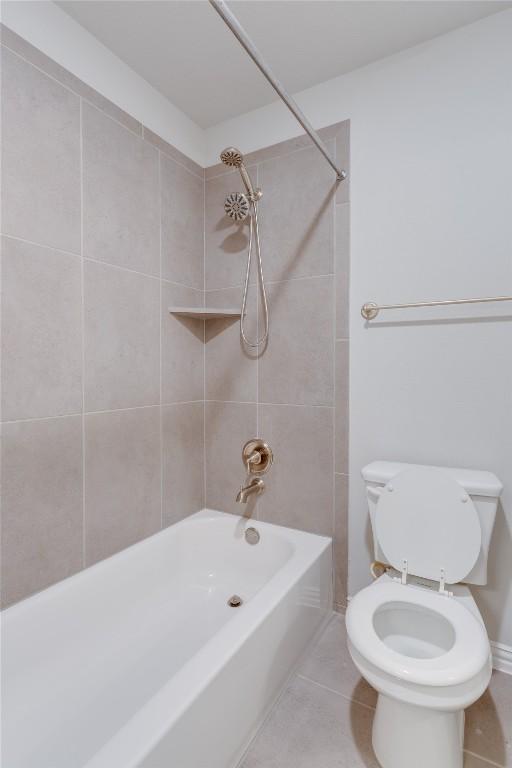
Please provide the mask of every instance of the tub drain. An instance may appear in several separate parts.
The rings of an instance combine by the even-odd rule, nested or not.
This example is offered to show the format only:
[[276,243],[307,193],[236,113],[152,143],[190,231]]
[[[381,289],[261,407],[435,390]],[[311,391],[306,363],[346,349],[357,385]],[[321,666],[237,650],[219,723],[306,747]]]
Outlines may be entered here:
[[241,606],[243,601],[241,597],[235,594],[236,595],[233,595],[228,599],[227,604],[231,607],[239,607]]

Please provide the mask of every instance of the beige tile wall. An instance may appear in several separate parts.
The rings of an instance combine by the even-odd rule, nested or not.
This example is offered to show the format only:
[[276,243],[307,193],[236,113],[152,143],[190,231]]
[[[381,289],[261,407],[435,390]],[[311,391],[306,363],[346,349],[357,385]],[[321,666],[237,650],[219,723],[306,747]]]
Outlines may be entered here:
[[[348,423],[349,180],[337,185],[329,168],[307,138],[302,137],[253,153],[246,158],[250,173],[263,192],[260,208],[260,232],[270,314],[270,335],[265,350],[253,355],[240,345],[238,323],[229,320],[206,323],[206,503],[211,507],[249,514],[256,518],[334,537],[336,606],[345,606],[347,587]],[[234,224],[224,216],[223,204],[227,193],[243,190],[239,175],[220,164],[206,170],[205,255],[206,306],[240,306],[248,240],[248,224]],[[263,496],[242,509],[233,501],[245,474],[240,455],[243,442],[257,434],[269,442],[275,453],[275,463],[265,480],[267,487]],[[347,121],[321,132],[331,151],[346,168],[349,155],[349,126]],[[252,337],[262,330],[261,305],[257,327],[255,305],[257,294],[253,269],[247,328]]]
[[[225,194],[242,188],[238,174],[221,165],[205,170],[10,31],[2,27],[3,80],[2,85],[3,162],[2,191],[2,405],[4,504],[2,535],[3,606],[19,600],[200,509],[205,505],[240,514],[235,496],[244,474],[240,456],[242,444],[256,433],[268,439],[277,454],[264,497],[242,510],[258,518],[335,537],[335,600],[342,607],[346,599],[347,526],[349,183],[336,184],[332,173],[305,136],[251,154],[247,160],[252,175],[265,191],[260,207],[261,237],[271,319],[270,341],[259,355],[241,345],[237,320],[198,321],[169,315],[168,306],[239,307],[246,262],[248,223],[233,225],[223,212]],[[346,167],[349,155],[349,126],[344,122],[321,132],[330,149]],[[253,268],[246,326],[251,337],[261,332],[255,272]]]
[[204,322],[180,320],[168,314],[167,306],[204,304],[204,171],[32,46],[5,28],[2,32],[2,469],[3,485],[2,550],[2,605],[11,604],[151,534],[204,506]]

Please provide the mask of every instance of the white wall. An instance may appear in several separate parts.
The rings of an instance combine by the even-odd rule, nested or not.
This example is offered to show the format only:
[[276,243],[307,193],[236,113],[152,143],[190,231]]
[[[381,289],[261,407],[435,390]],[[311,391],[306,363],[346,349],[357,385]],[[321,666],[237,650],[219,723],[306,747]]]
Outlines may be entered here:
[[4,0],[0,5],[0,18],[4,24],[88,84],[199,164],[204,166],[205,133],[202,129],[92,35],[54,3],[44,0],[20,2],[15,0]]
[[[370,552],[364,489],[359,473],[362,466],[373,459],[391,459],[493,470],[506,485],[493,539],[488,587],[475,591],[492,639],[512,646],[512,306],[505,304],[476,309],[413,311],[383,315],[381,323],[366,327],[358,311],[365,301],[397,302],[512,293],[512,10],[503,12],[298,95],[297,99],[316,127],[351,118],[351,392],[349,586],[352,594],[369,581]],[[232,143],[247,152],[301,133],[283,106],[277,103],[208,130],[207,162],[216,163],[219,147]]]

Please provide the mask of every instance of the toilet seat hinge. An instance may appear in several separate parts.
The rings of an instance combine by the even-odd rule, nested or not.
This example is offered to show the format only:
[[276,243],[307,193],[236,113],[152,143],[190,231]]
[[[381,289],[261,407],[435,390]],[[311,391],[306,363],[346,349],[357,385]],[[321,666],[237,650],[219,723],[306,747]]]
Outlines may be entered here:
[[453,596],[453,592],[446,589],[445,573],[445,569],[441,568],[440,574],[439,593],[443,595],[448,597]]
[[403,558],[402,562],[402,566],[401,573],[400,577],[394,577],[395,581],[399,582],[404,585],[408,584],[407,583],[408,569],[408,560]]

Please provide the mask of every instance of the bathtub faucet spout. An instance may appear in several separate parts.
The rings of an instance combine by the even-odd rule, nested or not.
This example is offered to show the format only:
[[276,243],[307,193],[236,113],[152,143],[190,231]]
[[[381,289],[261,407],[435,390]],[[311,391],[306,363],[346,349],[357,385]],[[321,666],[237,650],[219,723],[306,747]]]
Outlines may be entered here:
[[236,501],[239,503],[247,503],[248,497],[254,494],[259,494],[263,491],[265,486],[263,479],[259,478],[252,478],[246,485],[241,487],[239,493],[237,494]]

